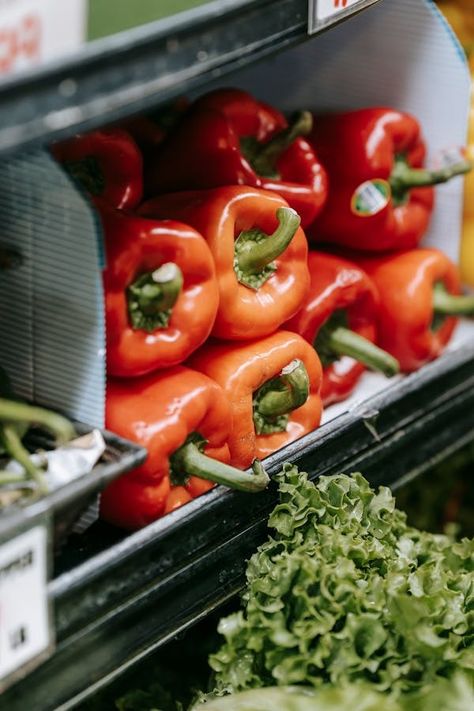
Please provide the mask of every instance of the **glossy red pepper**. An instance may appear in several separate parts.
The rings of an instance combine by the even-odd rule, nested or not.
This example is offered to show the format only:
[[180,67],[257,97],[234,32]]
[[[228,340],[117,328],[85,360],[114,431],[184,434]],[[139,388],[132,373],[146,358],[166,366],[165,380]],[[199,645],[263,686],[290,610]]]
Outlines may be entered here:
[[213,379],[223,388],[230,402],[232,413],[232,429],[228,439],[232,462],[235,466],[246,467],[256,457],[264,458],[294,440],[313,430],[319,425],[322,409],[320,394],[322,371],[319,359],[313,348],[302,338],[294,333],[279,331],[266,338],[250,342],[236,343],[208,342],[191,359],[192,366]]
[[229,453],[227,442],[231,426],[231,415],[228,401],[222,389],[208,377],[191,369],[179,366],[163,373],[129,380],[110,380],[107,386],[106,409],[106,428],[140,444],[148,450],[148,457],[143,465],[113,482],[104,491],[101,498],[101,516],[110,523],[131,530],[144,526],[171,510],[206,491],[216,482],[244,491],[256,492],[265,488],[269,480],[259,462],[254,462],[254,474],[245,473],[228,465]]
[[378,343],[398,360],[403,371],[410,372],[418,369],[424,364],[440,355],[451,338],[457,322],[456,315],[474,315],[474,296],[461,296],[459,272],[456,266],[441,251],[434,249],[417,249],[386,256],[369,258],[355,257],[364,270],[371,276],[380,294],[380,303],[378,323]]
[[137,376],[181,363],[206,340],[212,328],[218,308],[218,288],[212,256],[203,237],[189,226],[173,221],[159,221],[122,213],[103,204],[99,208],[104,232],[106,255],[106,267],[103,273],[106,317],[108,374],[118,376]]
[[[331,188],[327,203],[308,233],[308,237],[318,242],[328,242],[368,251],[389,251],[412,248],[418,245],[428,228],[434,205],[434,193],[432,185],[443,182],[470,169],[470,163],[464,160],[451,166],[431,171],[422,168],[426,153],[419,123],[411,115],[388,108],[370,108],[338,114],[315,117],[313,130],[309,140],[318,152],[328,172]],[[364,185],[365,192],[359,192],[359,188]],[[361,198],[363,194],[368,195],[369,200]]]
[[151,195],[182,190],[210,188],[227,185],[244,185],[269,190],[282,196],[300,215],[303,227],[311,223],[322,208],[327,196],[327,176],[313,149],[303,137],[311,130],[312,118],[310,112],[300,112],[289,124],[281,113],[272,107],[256,100],[246,92],[235,89],[221,89],[202,96],[191,108],[154,154],[146,174],[147,195]]
[[140,150],[130,135],[122,129],[114,128],[79,135],[53,146],[52,151],[55,157],[75,179],[79,181],[87,192],[93,197],[100,198],[113,207],[120,209],[132,209],[140,203],[143,195],[143,165]]
[[178,219],[194,227],[204,236],[213,256],[216,268],[219,291],[219,307],[212,334],[223,339],[238,340],[262,337],[273,332],[301,307],[309,286],[309,273],[307,265],[307,243],[304,233],[299,227],[299,217],[280,196],[254,188],[231,186],[212,190],[164,195],[144,203],[140,209],[140,214],[160,219],[167,218]]
[[298,333],[315,347],[323,365],[322,399],[325,406],[347,398],[355,387],[366,367],[382,372],[389,377],[399,372],[399,364],[394,358],[375,345],[378,302],[378,295],[374,283],[359,266],[340,257],[320,252],[310,252],[308,261],[311,277],[311,286],[305,303],[297,315],[286,324],[285,328]]

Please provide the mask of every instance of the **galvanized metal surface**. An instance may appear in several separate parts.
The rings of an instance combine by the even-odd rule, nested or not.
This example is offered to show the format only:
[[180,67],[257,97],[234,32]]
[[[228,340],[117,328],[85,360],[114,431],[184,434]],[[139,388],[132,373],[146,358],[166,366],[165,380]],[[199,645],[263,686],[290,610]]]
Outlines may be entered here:
[[[88,541],[83,538],[80,549],[65,549],[59,563],[64,572],[51,582],[49,590],[54,603],[58,645],[55,655],[30,675],[27,682],[13,687],[1,699],[9,710],[70,708],[81,699],[234,595],[242,586],[245,561],[265,536],[267,515],[277,500],[272,486],[268,491],[253,497],[217,489],[137,533],[124,537],[108,528],[98,526]],[[359,469],[375,484],[396,484],[427,469],[434,460],[474,438],[474,343],[440,359],[375,397],[368,404],[342,416],[266,460],[270,473],[278,470],[283,461],[290,460],[315,477],[336,471],[350,472]]]

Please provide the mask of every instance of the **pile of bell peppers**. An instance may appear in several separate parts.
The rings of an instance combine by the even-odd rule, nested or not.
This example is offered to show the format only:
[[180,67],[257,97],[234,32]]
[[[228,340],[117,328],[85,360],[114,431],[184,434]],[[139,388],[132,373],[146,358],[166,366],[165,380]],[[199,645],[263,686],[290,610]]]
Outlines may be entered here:
[[374,108],[319,117],[304,108],[290,118],[241,90],[221,88],[191,103],[179,102],[165,126],[143,117],[113,128],[77,137],[54,148],[54,154],[90,195],[102,223],[106,260],[103,276],[107,334],[107,372],[106,427],[147,447],[148,458],[144,465],[111,484],[101,498],[101,514],[105,520],[131,530],[144,526],[221,483],[241,491],[260,492],[269,482],[260,459],[319,427],[323,406],[348,398],[367,368],[389,376],[413,370],[440,354],[453,332],[457,315],[474,312],[474,299],[461,295],[458,270],[440,251],[417,248],[428,229],[434,206],[434,186],[470,170],[467,157],[430,171],[424,166],[425,146],[420,126],[414,117],[391,108]]

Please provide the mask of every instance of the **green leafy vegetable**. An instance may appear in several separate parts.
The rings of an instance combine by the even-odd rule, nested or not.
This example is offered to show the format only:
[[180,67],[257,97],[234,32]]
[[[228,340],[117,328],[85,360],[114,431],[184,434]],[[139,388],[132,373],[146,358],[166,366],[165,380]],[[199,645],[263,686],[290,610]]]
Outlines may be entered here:
[[217,689],[233,692],[266,686],[307,685],[319,687],[326,683],[340,688],[351,682],[368,682],[379,691],[393,693],[396,699],[403,694],[420,694],[442,678],[448,678],[461,669],[471,681],[474,671],[474,542],[467,539],[456,543],[450,537],[421,532],[407,525],[405,514],[396,509],[390,490],[382,486],[376,494],[361,474],[321,477],[315,485],[289,464],[279,477],[280,501],[268,521],[276,535],[257,550],[249,562],[242,610],[220,621],[219,629],[226,641],[209,662],[216,673]]
[[393,700],[387,699],[381,694],[360,685],[354,685],[337,689],[328,687],[317,690],[306,687],[272,687],[247,691],[215,699],[203,704],[199,704],[193,707],[190,711],[382,711],[402,711],[401,707]]

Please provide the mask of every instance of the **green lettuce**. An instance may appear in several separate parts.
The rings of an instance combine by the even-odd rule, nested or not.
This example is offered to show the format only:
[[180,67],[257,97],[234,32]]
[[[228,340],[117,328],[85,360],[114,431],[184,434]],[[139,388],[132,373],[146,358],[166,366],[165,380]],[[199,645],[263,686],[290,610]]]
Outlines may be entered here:
[[383,486],[376,493],[361,474],[320,477],[315,485],[292,465],[286,465],[279,479],[280,501],[268,521],[275,534],[250,558],[242,610],[220,621],[219,630],[226,640],[218,652],[210,657],[217,690],[231,692],[269,686],[308,685],[315,688],[328,684],[338,689],[352,682],[369,682],[374,690],[392,694],[396,700],[407,693],[421,695],[441,679],[448,679],[461,670],[470,681],[474,673],[474,542],[467,539],[457,542],[449,537],[422,532],[407,525],[406,515],[397,509],[391,491]]
[[193,707],[190,711],[380,711],[383,704],[383,711],[404,711],[397,703],[366,687],[358,685],[338,689],[326,687],[316,690],[310,687],[272,687],[246,691],[211,700]]

